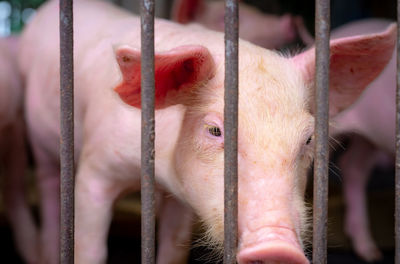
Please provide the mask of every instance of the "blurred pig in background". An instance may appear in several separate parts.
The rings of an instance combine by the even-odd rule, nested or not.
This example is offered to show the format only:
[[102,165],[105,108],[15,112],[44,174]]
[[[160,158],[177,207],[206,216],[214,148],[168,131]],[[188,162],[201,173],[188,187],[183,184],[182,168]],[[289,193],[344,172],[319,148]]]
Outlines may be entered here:
[[[395,141],[396,87],[396,52],[393,52],[391,60],[382,73],[367,88],[353,106],[339,114],[332,122],[332,133],[334,137],[341,135],[350,135],[349,144],[344,154],[339,157],[338,163],[343,179],[343,191],[346,203],[345,224],[345,231],[350,238],[356,252],[360,257],[369,262],[379,260],[382,256],[370,232],[366,191],[368,180],[374,167],[378,165],[385,166],[394,165]],[[354,36],[361,34],[377,33],[385,29],[392,21],[380,19],[366,19],[346,24],[332,31],[332,39]],[[354,67],[354,72],[360,69]]]
[[23,92],[22,83],[17,64],[17,52],[19,41],[18,37],[9,37],[7,38],[0,38],[0,165],[3,187],[1,191],[3,195],[6,215],[12,227],[15,245],[26,263],[37,263],[39,250],[37,240],[37,232],[35,226],[25,195],[25,177],[27,161],[23,112]]
[[[280,49],[300,39],[305,45],[310,44],[313,40],[311,36],[308,32],[300,16],[294,16],[287,14],[281,16],[270,14],[266,14],[242,1],[239,4],[239,36],[243,39],[265,48],[272,49]],[[194,0],[174,0],[171,13],[171,19],[182,24],[191,23],[198,23],[203,25],[210,29],[223,32],[224,30],[225,1]]]

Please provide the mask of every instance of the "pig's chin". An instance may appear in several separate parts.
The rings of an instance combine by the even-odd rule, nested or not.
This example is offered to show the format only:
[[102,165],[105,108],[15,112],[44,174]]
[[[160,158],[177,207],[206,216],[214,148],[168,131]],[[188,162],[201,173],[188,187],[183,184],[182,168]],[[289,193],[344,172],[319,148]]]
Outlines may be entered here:
[[224,246],[223,247],[224,233],[224,227],[223,218],[216,215],[212,217],[207,219],[202,219],[202,227],[203,231],[201,237],[195,241],[195,246],[200,246],[209,248],[213,251],[210,254],[205,256],[206,259],[213,262],[222,259]]

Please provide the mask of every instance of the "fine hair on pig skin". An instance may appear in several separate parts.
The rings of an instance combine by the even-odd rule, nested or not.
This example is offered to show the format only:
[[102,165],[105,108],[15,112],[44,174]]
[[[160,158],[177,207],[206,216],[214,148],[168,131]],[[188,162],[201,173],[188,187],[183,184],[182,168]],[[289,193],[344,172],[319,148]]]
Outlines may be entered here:
[[[238,187],[238,234],[239,240],[237,260],[240,264],[277,262],[303,264],[309,263],[303,252],[303,236],[309,222],[304,202],[307,171],[312,160],[314,123],[312,94],[315,63],[315,50],[310,50],[289,59],[239,39]],[[86,0],[74,3],[75,79],[75,131],[77,164],[75,208],[75,264],[105,263],[107,258],[107,234],[112,216],[112,208],[116,199],[127,190],[140,191],[140,136],[141,112],[140,107],[140,19],[106,2]],[[182,25],[157,19],[155,23],[155,174],[157,185],[187,204],[198,214],[208,228],[207,236],[213,245],[223,244],[224,186],[223,182],[224,132],[223,123],[224,95],[224,35],[197,25]],[[50,1],[40,9],[22,35],[19,63],[27,84],[26,104],[29,133],[38,167],[37,173],[43,196],[55,198],[41,201],[44,205],[42,217],[49,222],[59,216],[58,200],[59,100],[54,100],[59,94],[58,2]],[[395,47],[394,26],[379,35],[332,41],[331,95],[330,108],[332,116],[351,104],[362,91],[366,82],[354,83],[365,75],[367,80],[376,77],[386,64],[387,53]],[[58,225],[43,225],[43,257],[50,263],[58,263]],[[376,66],[372,69],[363,67],[353,74],[339,70],[372,63]],[[382,54],[359,52],[371,49],[372,42]],[[359,57],[355,60],[344,51],[351,50]],[[349,81],[353,86],[345,85]]]

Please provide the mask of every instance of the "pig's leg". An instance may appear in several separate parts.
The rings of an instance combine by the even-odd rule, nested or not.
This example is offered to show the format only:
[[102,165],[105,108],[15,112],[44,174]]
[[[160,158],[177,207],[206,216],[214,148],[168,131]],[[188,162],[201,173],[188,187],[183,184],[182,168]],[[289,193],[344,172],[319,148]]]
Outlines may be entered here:
[[60,226],[60,208],[59,204],[60,198],[60,174],[58,162],[50,158],[50,155],[45,151],[32,142],[33,149],[37,164],[37,169],[36,173],[37,181],[40,197],[41,230],[41,259],[40,263],[59,263],[59,253],[60,247],[59,240],[60,236],[59,232]]
[[5,206],[5,212],[9,221],[12,226],[15,243],[21,255],[26,263],[38,263],[39,259],[39,241],[37,228],[35,224],[26,199],[25,182],[25,172],[27,161],[26,152],[26,148],[24,140],[24,133],[22,121],[21,121],[7,131],[6,137],[7,139],[7,149],[4,157],[5,173],[3,191]]
[[107,253],[107,236],[112,217],[112,208],[115,201],[120,193],[121,189],[112,179],[108,179],[95,170],[88,162],[81,162],[76,178],[75,203],[75,264],[85,264],[89,263],[94,264],[106,263]]
[[371,172],[377,161],[378,153],[370,143],[358,136],[351,136],[350,143],[348,150],[342,156],[338,162],[342,172],[344,184],[344,192],[346,204],[345,225],[345,231],[352,241],[353,247],[358,255],[367,261],[371,262],[380,259],[382,256],[374,241],[370,232],[367,207],[366,190],[368,179]]
[[158,240],[158,245],[157,264],[172,264],[187,263],[192,232],[193,212],[179,201],[169,195],[164,195],[161,204],[159,221]]

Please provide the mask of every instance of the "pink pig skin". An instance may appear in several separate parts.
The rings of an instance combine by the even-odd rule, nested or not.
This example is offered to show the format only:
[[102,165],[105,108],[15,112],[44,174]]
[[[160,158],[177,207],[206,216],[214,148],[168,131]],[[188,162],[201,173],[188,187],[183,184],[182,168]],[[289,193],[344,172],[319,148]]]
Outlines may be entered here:
[[[307,228],[307,219],[303,196],[306,182],[306,172],[312,160],[313,146],[308,140],[313,133],[312,97],[314,68],[314,49],[290,59],[240,40],[239,77],[239,202],[238,229],[239,241],[237,259],[240,264],[261,263],[309,263],[302,250],[303,235]],[[105,2],[97,1],[77,1],[74,5],[75,33],[75,123],[77,170],[76,178],[75,263],[105,263],[107,255],[106,240],[114,202],[124,191],[139,191],[140,166],[140,22],[138,18]],[[156,20],[155,28],[156,66],[156,131],[155,164],[156,180],[160,187],[169,192],[192,208],[200,217],[208,228],[208,242],[217,247],[223,243],[223,113],[224,47],[223,34],[207,30],[197,25],[184,26],[162,20]],[[58,183],[59,100],[55,99],[59,96],[58,8],[56,0],[43,5],[23,34],[19,61],[27,86],[26,101],[28,126],[38,167],[38,175],[42,193],[44,222],[58,215],[55,187]],[[395,43],[395,25],[380,34],[332,41],[335,60],[331,69],[331,94],[340,100],[330,101],[331,113],[336,113],[350,105],[358,96],[366,85],[376,77],[388,62]],[[57,263],[57,243],[44,244],[43,257],[50,263]],[[56,227],[44,225],[44,237],[55,243]],[[363,67],[353,75],[339,70],[358,65],[376,65],[370,68]],[[46,198],[53,197],[55,201],[50,203]],[[347,50],[354,50],[350,57]]]
[[[367,207],[366,188],[369,176],[375,165],[385,163],[393,164],[395,149],[395,117],[396,107],[395,102],[396,94],[396,52],[393,52],[390,62],[378,78],[372,82],[352,107],[338,115],[333,122],[332,132],[334,136],[342,134],[352,134],[350,144],[347,150],[340,159],[338,164],[341,169],[343,178],[345,199],[347,206],[345,218],[345,230],[351,240],[356,253],[365,260],[370,262],[379,260],[382,256],[372,237],[369,226]],[[391,22],[380,19],[368,19],[346,24],[332,31],[332,37],[336,38],[383,31]]]
[[25,138],[22,103],[23,103],[23,90],[16,61],[17,59],[18,37],[10,37],[0,39],[0,164],[3,170],[4,184],[2,192],[4,197],[6,215],[12,227],[13,231],[14,241],[19,252],[26,263],[37,263],[38,259],[37,236],[37,232],[25,196],[24,184],[25,172],[27,160],[26,153]]
[[[305,27],[301,17],[297,17],[287,14],[281,16],[269,14],[265,14],[255,8],[239,1],[239,34],[240,38],[247,40],[257,45],[270,49],[277,49],[293,42],[299,37],[305,44],[311,44],[313,39]],[[225,5],[224,1],[190,0],[174,0],[171,17],[174,21],[185,24],[191,22],[199,23],[210,29],[222,32],[224,31],[224,21]]]

